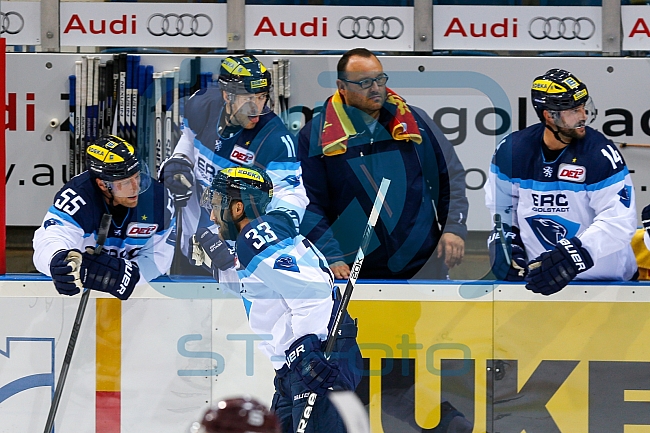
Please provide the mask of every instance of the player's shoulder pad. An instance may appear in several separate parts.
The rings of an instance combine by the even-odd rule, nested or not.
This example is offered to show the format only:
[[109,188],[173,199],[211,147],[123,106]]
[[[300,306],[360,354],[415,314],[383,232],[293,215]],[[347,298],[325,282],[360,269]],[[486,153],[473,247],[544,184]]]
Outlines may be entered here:
[[210,120],[214,119],[215,125],[218,120],[220,112],[224,105],[224,103],[221,90],[217,87],[210,87],[198,90],[186,101],[184,108],[184,116],[189,127],[197,133],[201,131],[207,125]]
[[60,213],[63,219],[72,220],[89,234],[95,230],[96,212],[104,213],[103,199],[98,188],[93,186],[94,180],[87,171],[74,177],[61,188],[55,195],[53,201],[53,207],[56,213]]
[[283,218],[279,218],[274,215],[265,215],[250,221],[242,230],[237,239],[237,251],[238,257],[242,265],[246,267],[253,259],[254,257],[259,255],[270,256],[278,249],[293,242],[293,240],[297,235],[294,225]]
[[624,176],[628,171],[626,163],[622,154],[616,145],[609,139],[600,132],[587,126],[585,138],[576,143],[574,164],[583,166],[587,169],[586,178],[586,184],[593,184],[614,176]]
[[294,142],[294,137],[289,131],[282,120],[274,113],[270,113],[260,117],[260,120],[254,129],[250,131],[244,131],[244,135],[254,133],[249,149],[256,153],[256,161],[265,166],[272,162],[296,161],[296,146]]

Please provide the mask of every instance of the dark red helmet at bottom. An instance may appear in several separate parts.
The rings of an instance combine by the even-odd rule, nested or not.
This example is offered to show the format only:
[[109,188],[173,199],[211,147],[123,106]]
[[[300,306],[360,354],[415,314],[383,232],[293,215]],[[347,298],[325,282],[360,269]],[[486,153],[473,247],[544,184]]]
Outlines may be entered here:
[[241,397],[222,400],[206,411],[200,424],[199,432],[212,433],[246,433],[250,432],[265,433],[280,433],[281,431],[277,417],[258,401],[250,397]]

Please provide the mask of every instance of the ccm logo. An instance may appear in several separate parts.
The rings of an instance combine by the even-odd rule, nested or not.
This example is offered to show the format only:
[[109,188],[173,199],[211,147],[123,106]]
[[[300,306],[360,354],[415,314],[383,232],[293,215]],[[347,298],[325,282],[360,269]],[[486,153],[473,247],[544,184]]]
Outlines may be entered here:
[[573,165],[567,164],[562,164],[559,169],[558,179],[563,180],[567,180],[577,182],[581,182],[585,180],[586,175],[586,171],[584,167],[580,166]]
[[236,146],[231,153],[230,159],[238,163],[245,165],[252,165],[255,156],[254,153],[247,150],[239,146]]
[[150,224],[130,223],[127,229],[127,237],[151,237],[156,231],[158,227],[158,224]]

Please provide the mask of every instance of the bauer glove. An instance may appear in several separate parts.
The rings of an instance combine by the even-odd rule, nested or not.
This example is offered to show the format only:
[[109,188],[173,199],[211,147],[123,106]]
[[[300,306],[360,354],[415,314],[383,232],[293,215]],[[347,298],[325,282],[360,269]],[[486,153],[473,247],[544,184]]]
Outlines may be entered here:
[[536,293],[540,293],[544,295],[549,295],[557,292],[563,289],[568,283],[574,279],[577,274],[585,271],[593,266],[593,261],[590,255],[586,249],[582,248],[582,244],[579,238],[575,237],[570,239],[562,238],[556,245],[554,249],[543,253],[537,258],[528,264],[529,272],[525,279],[527,283],[526,288]]
[[169,158],[162,163],[160,170],[158,174],[158,178],[163,180],[164,184],[174,196],[176,207],[185,207],[192,193],[192,188],[194,181],[193,171],[194,165],[184,157],[177,155]]
[[88,247],[82,255],[81,272],[81,282],[85,288],[109,293],[119,299],[124,300],[128,299],[140,277],[140,272],[137,264],[129,260],[113,257],[108,254],[93,254],[93,249]]
[[505,240],[502,242],[499,230],[495,227],[492,231],[488,239],[488,245],[491,267],[493,273],[497,279],[508,281],[523,281],[528,272],[527,259],[525,248],[520,236],[519,228],[515,226],[512,227],[507,224],[502,224],[502,230]]
[[[211,267],[215,276],[215,280],[219,278],[215,275],[217,269],[224,271],[235,266],[235,254],[231,252],[227,245],[218,235],[213,233],[208,228],[202,227],[204,228],[199,228],[195,236],[195,243],[196,241],[209,259],[209,261],[203,257],[202,262]],[[199,260],[196,260],[198,266],[200,265]],[[195,259],[195,254],[193,254],[193,259]]]
[[339,373],[339,369],[338,364],[327,360],[322,352],[320,339],[315,334],[308,334],[295,341],[286,352],[286,362],[291,371],[299,376],[302,381],[309,390],[319,395],[324,395],[333,385]]
[[79,270],[82,259],[81,251],[74,249],[72,250],[62,250],[57,252],[52,258],[50,262],[50,271],[56,290],[61,294],[71,296],[78,294],[83,287],[79,277]]

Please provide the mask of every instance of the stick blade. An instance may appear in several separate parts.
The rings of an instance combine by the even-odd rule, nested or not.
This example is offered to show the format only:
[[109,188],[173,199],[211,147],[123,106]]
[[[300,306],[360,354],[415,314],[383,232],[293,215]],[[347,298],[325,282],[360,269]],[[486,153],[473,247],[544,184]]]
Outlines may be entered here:
[[370,433],[369,417],[365,408],[356,394],[351,391],[335,391],[327,394],[330,399],[338,411],[342,418],[348,433]]

